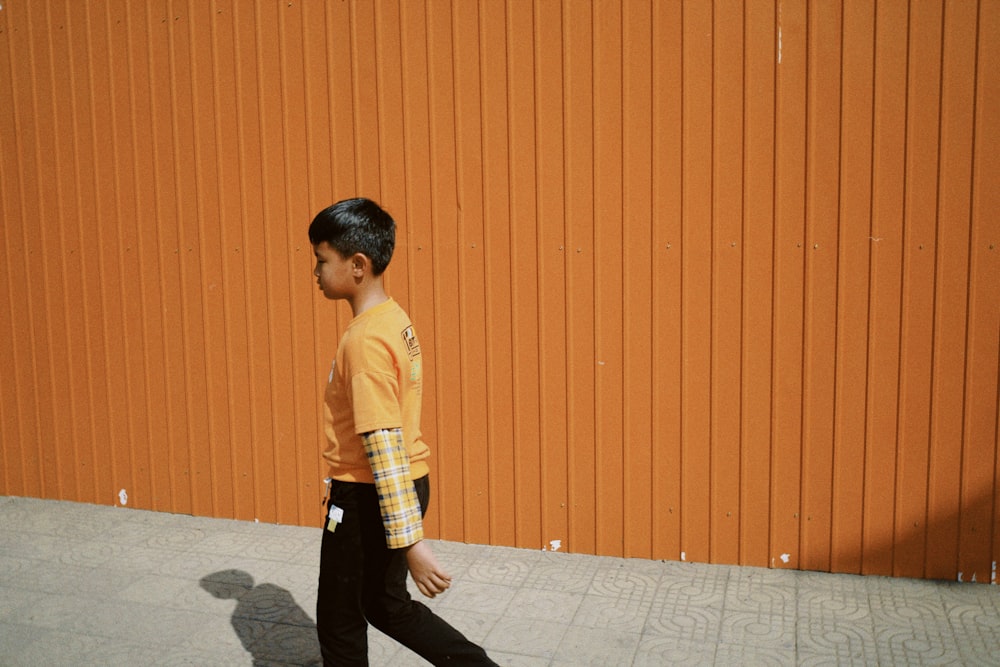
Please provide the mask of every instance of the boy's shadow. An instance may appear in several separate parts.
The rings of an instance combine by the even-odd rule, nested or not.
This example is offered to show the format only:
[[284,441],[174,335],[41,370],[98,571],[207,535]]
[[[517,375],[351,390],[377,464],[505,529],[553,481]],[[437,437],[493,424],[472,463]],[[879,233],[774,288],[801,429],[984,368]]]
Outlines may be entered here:
[[322,663],[315,625],[312,619],[296,602],[288,591],[272,584],[255,585],[252,576],[242,570],[225,570],[202,577],[200,586],[216,598],[238,600],[231,619],[233,627],[243,646],[252,655],[254,666],[277,663],[296,665],[318,665]]

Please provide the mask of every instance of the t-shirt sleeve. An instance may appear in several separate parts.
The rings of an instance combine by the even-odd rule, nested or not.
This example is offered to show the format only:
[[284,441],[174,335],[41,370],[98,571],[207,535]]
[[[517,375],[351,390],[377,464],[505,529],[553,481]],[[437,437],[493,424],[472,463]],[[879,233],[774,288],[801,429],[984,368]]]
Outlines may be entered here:
[[368,341],[359,341],[345,350],[345,362],[349,386],[349,397],[354,417],[354,432],[359,435],[381,429],[401,428],[403,424],[399,393],[400,389],[394,361],[389,350],[378,339]]
[[401,428],[403,427],[398,395],[399,389],[395,376],[370,371],[356,374],[351,378],[351,393],[355,423],[355,431],[358,435],[381,429]]

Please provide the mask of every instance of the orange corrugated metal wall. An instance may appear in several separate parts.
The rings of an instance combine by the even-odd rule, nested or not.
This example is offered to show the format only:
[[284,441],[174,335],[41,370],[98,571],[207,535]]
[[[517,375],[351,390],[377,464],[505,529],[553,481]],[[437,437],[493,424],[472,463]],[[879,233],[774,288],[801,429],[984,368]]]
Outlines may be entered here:
[[436,450],[431,532],[446,539],[626,556],[988,581],[1000,552],[998,430],[1000,238],[1000,1],[701,2],[536,0],[319,2],[5,0],[0,11],[0,203],[3,219],[0,301],[2,492],[272,522],[316,524],[320,517],[319,400],[347,307],[324,303],[314,288],[306,227],[314,212],[337,199],[362,194],[382,201],[401,228],[388,288],[410,311],[429,357],[424,425]]

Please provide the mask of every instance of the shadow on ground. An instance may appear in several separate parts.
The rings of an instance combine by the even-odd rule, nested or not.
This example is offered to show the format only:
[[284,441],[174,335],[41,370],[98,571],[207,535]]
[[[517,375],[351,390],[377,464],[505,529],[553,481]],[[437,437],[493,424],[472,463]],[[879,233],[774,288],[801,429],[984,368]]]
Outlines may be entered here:
[[218,599],[233,599],[238,602],[231,618],[232,626],[245,649],[251,654],[254,666],[271,665],[278,663],[285,665],[318,665],[322,664],[314,620],[295,602],[294,597],[286,589],[267,583],[255,585],[253,577],[245,571],[233,569],[216,572],[202,578],[199,585]]

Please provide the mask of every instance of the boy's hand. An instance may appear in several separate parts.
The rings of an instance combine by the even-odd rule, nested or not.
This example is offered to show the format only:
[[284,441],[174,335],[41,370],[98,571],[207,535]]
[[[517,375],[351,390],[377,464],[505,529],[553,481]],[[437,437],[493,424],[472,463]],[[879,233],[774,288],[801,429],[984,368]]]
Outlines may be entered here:
[[451,583],[451,576],[444,571],[438,563],[429,545],[421,540],[407,548],[406,555],[409,571],[420,592],[427,597],[432,598],[448,589]]

